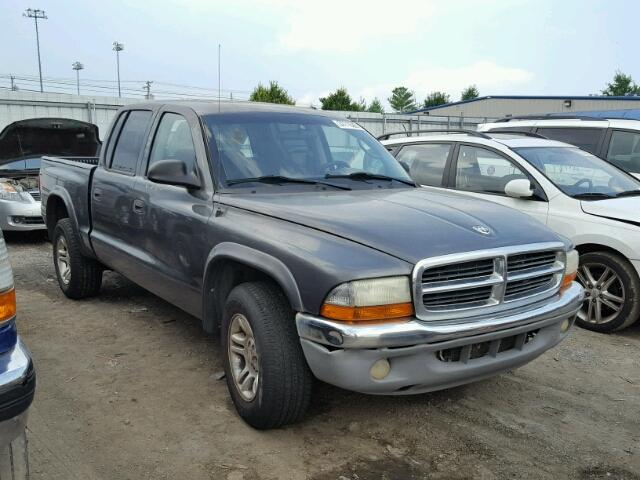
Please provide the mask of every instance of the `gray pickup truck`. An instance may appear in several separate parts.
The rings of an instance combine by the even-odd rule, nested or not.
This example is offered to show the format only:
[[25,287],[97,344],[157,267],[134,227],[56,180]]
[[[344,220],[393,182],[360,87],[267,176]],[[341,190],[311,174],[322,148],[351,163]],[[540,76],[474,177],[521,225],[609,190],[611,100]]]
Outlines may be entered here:
[[241,417],[255,428],[274,428],[301,419],[309,402],[314,377],[343,388],[371,394],[414,394],[466,384],[527,363],[566,337],[584,296],[581,287],[574,282],[578,256],[570,244],[530,217],[492,203],[468,199],[453,193],[432,193],[416,187],[404,170],[372,136],[354,123],[313,110],[255,104],[149,103],[124,107],[116,117],[98,159],[42,159],[41,182],[43,213],[53,246],[53,258],[61,290],[75,300],[99,293],[104,268],[113,270],[202,320],[204,331],[220,333],[228,390]]

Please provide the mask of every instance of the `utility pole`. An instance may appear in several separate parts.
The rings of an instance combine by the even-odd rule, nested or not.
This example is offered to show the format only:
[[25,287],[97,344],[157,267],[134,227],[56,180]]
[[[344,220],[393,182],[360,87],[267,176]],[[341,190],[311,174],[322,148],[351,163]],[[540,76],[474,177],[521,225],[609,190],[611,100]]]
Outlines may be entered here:
[[35,24],[37,44],[37,51],[39,72],[40,90],[42,93],[43,91],[42,71],[41,64],[41,58],[40,53],[39,40],[38,19],[44,20],[48,18],[44,10],[34,9],[28,8],[23,14],[24,17],[29,18],[33,18]]
[[79,80],[79,71],[83,69],[84,69],[84,65],[81,62],[77,61],[72,64],[72,68],[76,71],[77,83],[77,94],[80,95]]
[[151,83],[152,85],[153,81],[146,81],[144,87],[143,85],[143,89],[146,91],[145,95],[145,99],[149,100],[153,99],[153,95],[151,93]]
[[11,91],[17,91],[18,89],[17,85],[15,83],[15,77],[16,76],[10,75],[11,87]]
[[221,44],[219,44],[218,47],[218,112],[220,112],[221,90]]
[[120,71],[119,60],[119,52],[123,50],[124,50],[124,44],[116,41],[114,42],[113,43],[113,49],[116,53],[117,63],[117,70],[118,92],[118,96],[121,97]]

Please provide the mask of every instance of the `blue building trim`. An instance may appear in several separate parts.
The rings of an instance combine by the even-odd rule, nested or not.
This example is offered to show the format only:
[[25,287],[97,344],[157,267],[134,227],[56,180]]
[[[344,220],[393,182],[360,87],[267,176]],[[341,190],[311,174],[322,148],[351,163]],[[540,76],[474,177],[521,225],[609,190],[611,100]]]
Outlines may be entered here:
[[486,96],[478,97],[474,99],[458,101],[408,112],[406,114],[412,114],[425,112],[447,107],[461,105],[489,99],[523,100],[611,100],[634,101],[640,102],[640,95],[636,95],[634,96]]

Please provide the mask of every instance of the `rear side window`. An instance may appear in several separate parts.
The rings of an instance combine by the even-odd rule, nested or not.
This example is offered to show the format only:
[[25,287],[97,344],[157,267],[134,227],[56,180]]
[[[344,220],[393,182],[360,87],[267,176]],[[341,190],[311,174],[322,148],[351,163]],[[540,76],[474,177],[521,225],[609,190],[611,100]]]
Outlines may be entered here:
[[628,172],[636,173],[640,173],[640,133],[624,131],[613,131],[606,159],[613,164]]
[[405,165],[409,168],[409,172],[414,181],[421,185],[436,186],[442,186],[444,173],[447,161],[452,145],[450,144],[422,144],[418,145],[408,145],[402,148],[397,156],[397,160]]
[[188,172],[196,172],[196,154],[190,127],[187,121],[183,116],[173,113],[165,113],[162,117],[156,133],[151,151],[149,162],[149,167],[156,162],[163,160],[180,160],[184,162]]
[[537,133],[554,140],[565,142],[579,147],[591,153],[598,154],[598,147],[605,133],[606,129],[592,128],[538,128]]
[[135,173],[138,159],[144,143],[146,130],[153,112],[147,111],[131,111],[127,117],[118,138],[113,154],[110,166],[111,169],[125,173]]

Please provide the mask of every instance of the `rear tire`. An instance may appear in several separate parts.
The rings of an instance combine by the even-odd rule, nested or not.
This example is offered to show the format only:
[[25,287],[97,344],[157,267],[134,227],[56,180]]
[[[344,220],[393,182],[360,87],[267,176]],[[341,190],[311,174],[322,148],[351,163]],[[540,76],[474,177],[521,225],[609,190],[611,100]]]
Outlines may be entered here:
[[270,429],[297,422],[304,416],[310,400],[313,377],[306,363],[295,326],[294,315],[282,291],[276,285],[266,282],[251,282],[239,285],[232,290],[228,297],[223,313],[221,339],[227,385],[235,406],[239,414],[248,424],[257,429]]
[[611,332],[621,330],[635,323],[640,315],[640,280],[633,266],[622,256],[604,251],[587,253],[580,256],[580,264],[578,272],[578,280],[586,290],[585,300],[575,322],[581,327],[598,332]]
[[84,256],[81,252],[79,239],[69,218],[62,218],[55,226],[52,240],[54,264],[59,285],[64,294],[70,299],[79,299],[97,295],[101,289],[103,268],[95,259]]

